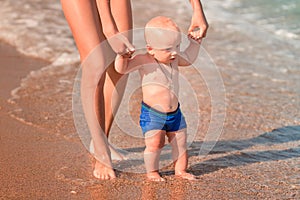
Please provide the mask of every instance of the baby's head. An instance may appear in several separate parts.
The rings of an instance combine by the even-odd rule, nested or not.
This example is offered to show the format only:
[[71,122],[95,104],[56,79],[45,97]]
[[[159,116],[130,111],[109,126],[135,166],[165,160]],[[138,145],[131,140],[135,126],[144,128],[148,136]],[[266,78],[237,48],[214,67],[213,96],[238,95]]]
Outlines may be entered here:
[[[169,18],[163,16],[159,16],[152,19],[146,24],[145,29],[145,41],[146,39],[148,53],[152,55],[159,61],[167,63],[171,62],[175,59],[177,54],[179,50],[179,46],[181,41],[181,37],[180,30],[176,24]],[[170,54],[169,56],[166,54]]]

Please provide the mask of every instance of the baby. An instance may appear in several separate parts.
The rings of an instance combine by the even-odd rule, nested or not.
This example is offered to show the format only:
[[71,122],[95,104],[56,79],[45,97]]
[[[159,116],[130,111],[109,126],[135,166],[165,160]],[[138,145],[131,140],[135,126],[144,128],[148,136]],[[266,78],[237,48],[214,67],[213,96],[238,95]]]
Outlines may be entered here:
[[187,125],[184,117],[180,109],[180,105],[178,101],[179,85],[179,75],[178,66],[188,66],[195,61],[198,55],[200,47],[201,39],[189,35],[190,45],[182,52],[180,52],[181,35],[178,27],[170,18],[159,16],[152,19],[146,24],[145,31],[145,38],[147,45],[147,53],[137,55],[132,58],[128,54],[122,55],[117,55],[115,62],[115,67],[116,71],[122,74],[126,74],[138,69],[142,82],[142,87],[143,99],[141,107],[140,125],[145,138],[145,143],[146,147],[144,153],[144,158],[148,179],[152,181],[162,181],[166,180],[159,175],[159,159],[160,153],[165,143],[165,135],[172,146],[172,156],[174,163],[175,171],[175,175],[188,180],[195,180],[194,176],[186,171],[188,163],[188,157],[186,149],[186,142],[187,138],[186,131]]

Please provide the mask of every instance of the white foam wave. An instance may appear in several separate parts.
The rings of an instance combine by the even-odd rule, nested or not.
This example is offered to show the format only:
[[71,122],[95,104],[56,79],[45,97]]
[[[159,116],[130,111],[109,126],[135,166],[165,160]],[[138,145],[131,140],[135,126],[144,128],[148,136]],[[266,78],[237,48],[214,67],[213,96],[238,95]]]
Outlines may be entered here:
[[[11,91],[11,97],[8,101],[9,103],[14,104],[15,100],[19,99],[20,97],[19,95],[19,91],[24,90],[31,84],[31,88],[32,87],[32,83],[33,81],[38,79],[41,80],[47,73],[47,76],[54,76],[60,74],[66,74],[70,73],[74,70],[72,65],[56,65],[50,64],[40,69],[35,71],[31,71],[26,77],[21,80],[21,82],[20,86]],[[72,84],[73,82],[69,80],[65,80],[61,79],[60,81],[59,79],[59,83],[63,85],[64,84]],[[56,92],[59,92],[60,88],[56,88]],[[33,86],[36,88],[41,87],[38,85]]]
[[69,52],[68,54],[64,54],[64,62],[68,64],[71,62],[78,61],[78,56],[76,52],[76,47],[73,41],[71,33],[62,12],[59,0],[43,0],[45,1],[37,0],[20,0],[18,1],[2,0],[0,10],[0,39],[16,47],[18,51],[25,55],[44,59],[53,62],[59,58],[62,64],[61,55],[65,52]]
[[296,34],[284,29],[278,29],[280,30],[276,30],[275,33],[277,35],[282,36],[288,38],[295,39],[299,39],[299,36],[297,35]]

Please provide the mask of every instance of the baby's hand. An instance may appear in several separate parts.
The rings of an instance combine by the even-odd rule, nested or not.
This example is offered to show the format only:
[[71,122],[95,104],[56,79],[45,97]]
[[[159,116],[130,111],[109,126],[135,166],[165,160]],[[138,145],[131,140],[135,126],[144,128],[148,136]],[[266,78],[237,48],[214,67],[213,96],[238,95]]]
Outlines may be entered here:
[[127,49],[126,48],[126,52],[122,54],[117,54],[123,57],[124,58],[131,58],[134,52],[135,51],[130,51]]

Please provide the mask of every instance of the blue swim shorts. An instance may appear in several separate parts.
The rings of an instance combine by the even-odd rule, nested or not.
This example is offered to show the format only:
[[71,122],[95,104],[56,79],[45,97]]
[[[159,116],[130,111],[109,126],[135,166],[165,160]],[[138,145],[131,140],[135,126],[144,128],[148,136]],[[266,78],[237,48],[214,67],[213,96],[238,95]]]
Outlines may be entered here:
[[150,107],[150,106],[142,102],[140,118],[140,125],[142,129],[143,135],[147,132],[151,130],[165,130],[166,132],[170,132],[177,131],[183,129],[187,127],[185,119],[180,109],[180,104],[178,104],[178,108],[175,111],[167,113],[162,112]]

